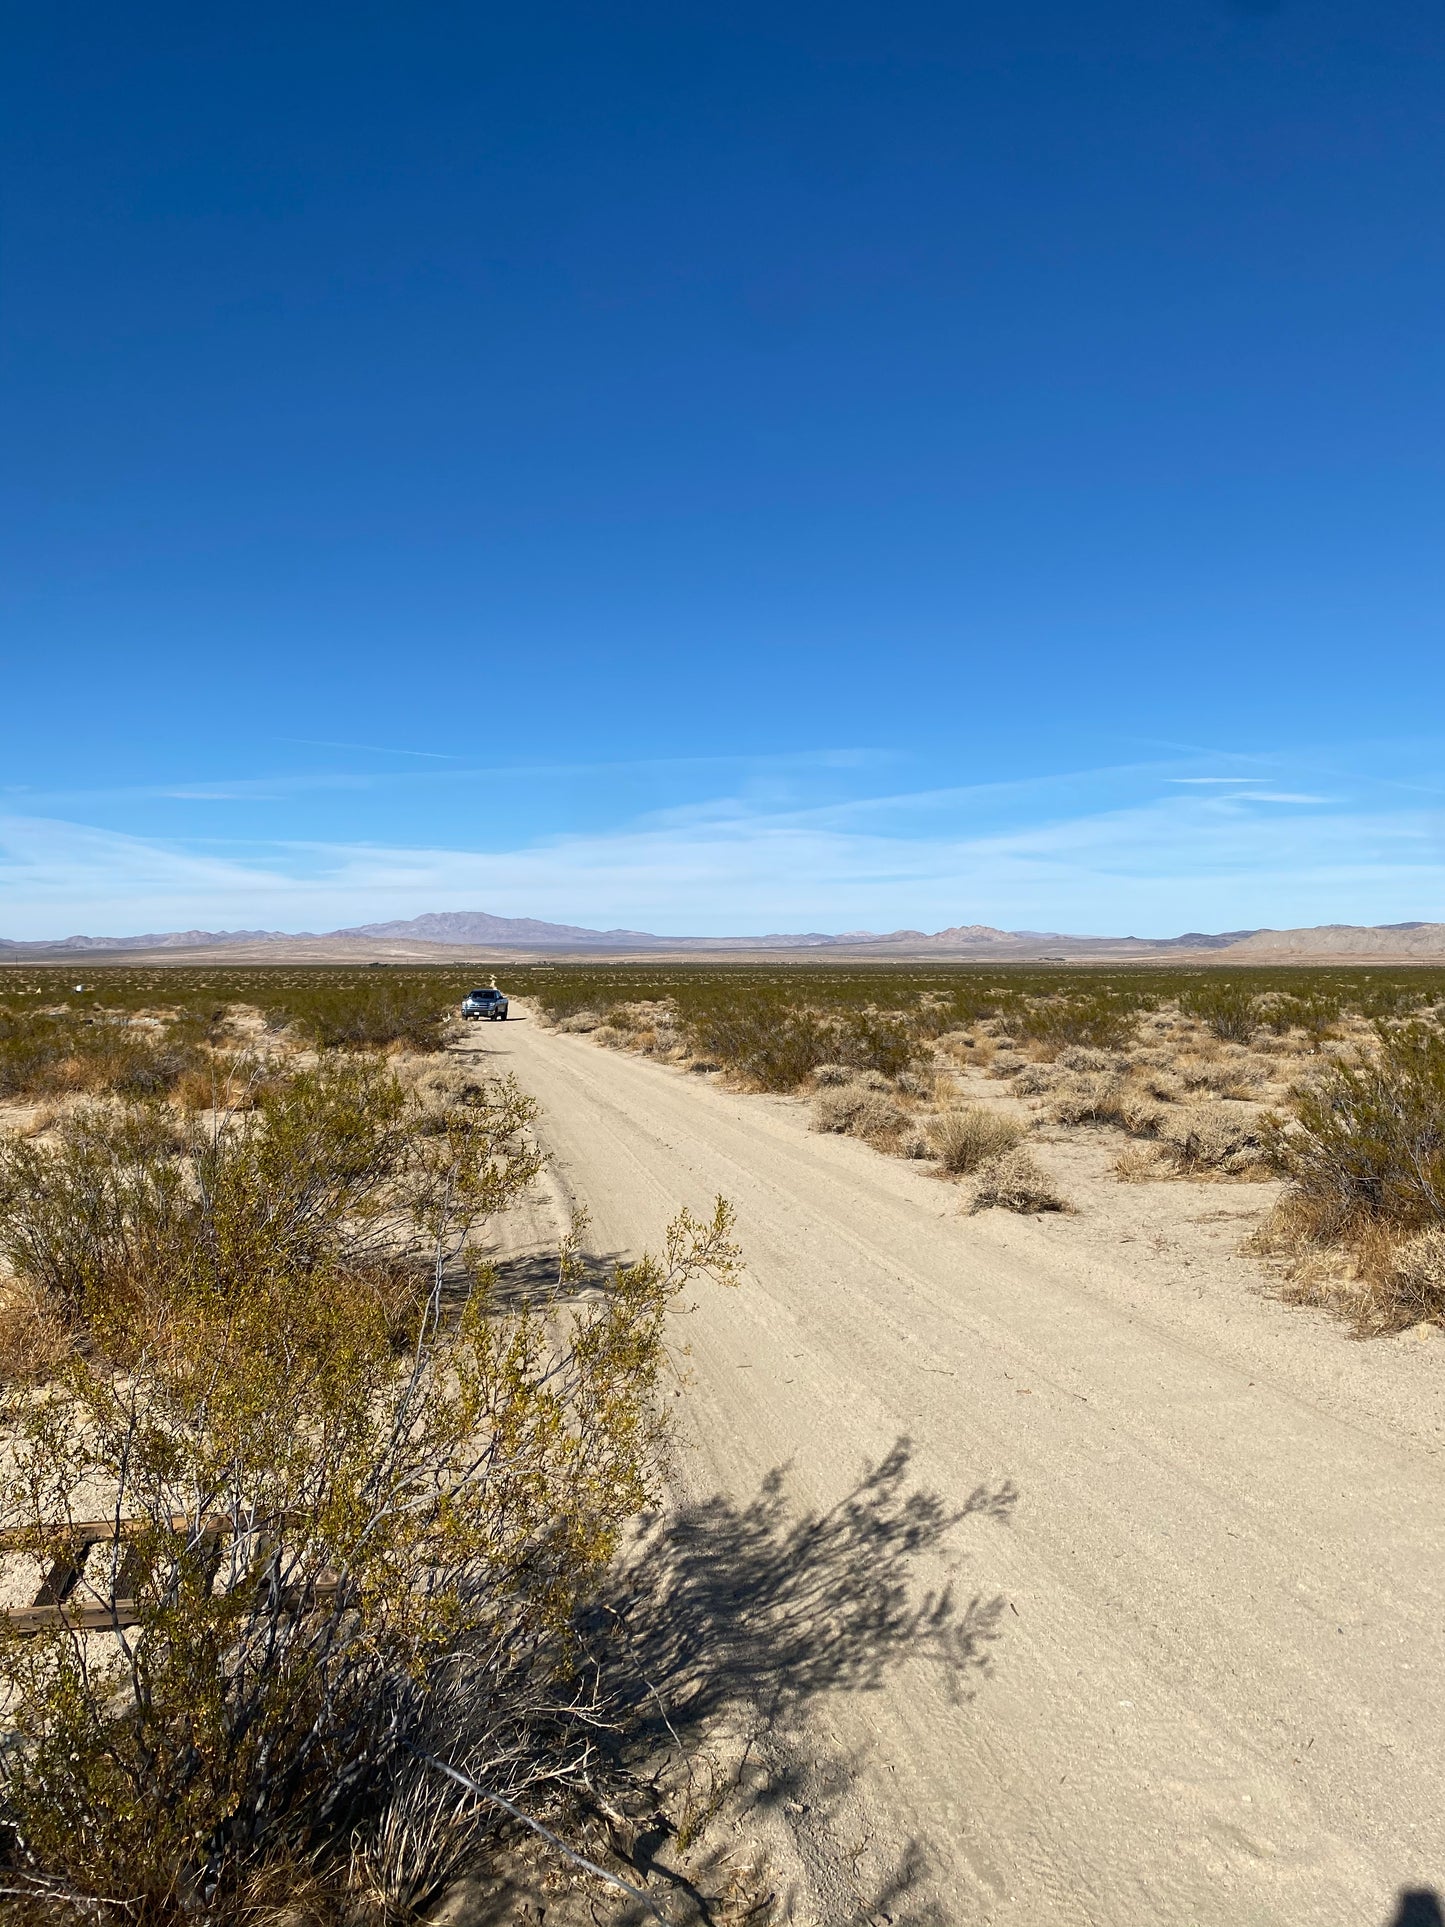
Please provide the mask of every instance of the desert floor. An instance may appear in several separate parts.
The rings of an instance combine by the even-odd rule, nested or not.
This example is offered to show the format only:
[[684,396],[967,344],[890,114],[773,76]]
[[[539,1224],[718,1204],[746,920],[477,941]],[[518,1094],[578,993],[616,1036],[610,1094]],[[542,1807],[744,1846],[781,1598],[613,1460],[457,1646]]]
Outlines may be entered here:
[[519,1004],[512,1023],[478,1027],[459,1048],[516,1077],[544,1106],[541,1131],[554,1160],[547,1193],[512,1231],[510,1262],[520,1283],[570,1197],[590,1211],[589,1248],[602,1257],[656,1249],[674,1211],[729,1197],[749,1270],[736,1291],[701,1287],[677,1328],[681,1426],[670,1511],[683,1543],[712,1549],[712,1580],[692,1592],[697,1644],[716,1653],[718,1719],[747,1750],[738,1825],[774,1841],[790,1919],[1178,1926],[1384,1925],[1405,1888],[1445,1885],[1445,1583],[1440,1504],[1445,1466],[1445,1335],[1418,1332],[1363,1344],[1323,1313],[1284,1306],[1240,1244],[1275,1194],[1266,1184],[1117,1183],[1106,1147],[1076,1141],[1042,1147],[1078,1213],[1033,1219],[965,1212],[958,1187],[851,1139],[811,1133],[803,1102],[732,1094],[706,1079],[544,1028]]

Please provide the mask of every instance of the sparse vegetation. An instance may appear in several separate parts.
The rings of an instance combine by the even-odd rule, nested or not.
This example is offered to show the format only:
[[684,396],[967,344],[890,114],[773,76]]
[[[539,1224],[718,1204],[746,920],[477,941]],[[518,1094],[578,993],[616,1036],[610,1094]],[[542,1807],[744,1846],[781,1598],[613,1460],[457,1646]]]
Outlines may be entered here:
[[979,1169],[973,1197],[973,1209],[978,1210],[996,1207],[1023,1214],[1063,1211],[1068,1208],[1054,1181],[1028,1150],[1019,1146],[990,1160]]
[[982,1164],[1015,1148],[1025,1135],[1025,1127],[1015,1119],[991,1112],[978,1105],[965,1105],[943,1112],[928,1129],[928,1140],[944,1170],[951,1175],[966,1175],[975,1172]]
[[184,1015],[140,1022],[121,1014],[72,1016],[68,1013],[0,1009],[0,1099],[110,1092],[133,1098],[166,1093],[203,1062],[201,1046],[212,1038],[214,1023]]
[[1380,1023],[1352,1061],[1331,1061],[1293,1093],[1292,1115],[1271,1115],[1264,1123],[1264,1147],[1270,1162],[1289,1187],[1261,1240],[1264,1247],[1293,1258],[1301,1295],[1339,1296],[1334,1286],[1321,1290],[1308,1261],[1313,1253],[1331,1250],[1350,1254],[1362,1287],[1351,1307],[1364,1327],[1378,1330],[1445,1314],[1445,1299],[1437,1284],[1440,1236],[1445,1229],[1445,1034],[1434,1024],[1413,1020],[1394,1025]]
[[[1329,1106],[1355,1072],[1336,1070],[1343,1051],[1374,1048],[1375,1026],[1438,1039],[1437,1011],[1445,1007],[1445,974],[1437,970],[1311,969],[1082,971],[1037,969],[748,967],[583,967],[551,971],[535,987],[546,1020],[695,1069],[717,1070],[741,1088],[812,1093],[815,1129],[857,1135],[894,1154],[933,1157],[948,1175],[966,1175],[1017,1144],[1028,1126],[1019,1109],[1026,1104],[1057,1127],[1122,1131],[1145,1147],[1114,1165],[1129,1178],[1256,1179],[1305,1154],[1283,1149],[1265,1107],[1297,1106],[1306,1137],[1316,1126],[1308,1090],[1330,1090]],[[1311,1207],[1322,1241],[1344,1237],[1345,1214],[1317,1200]],[[960,1103],[981,1074],[1005,1085],[997,1101]],[[1307,1183],[1300,1180],[1290,1222],[1299,1225]],[[1304,1096],[1290,1096],[1303,1070],[1311,1074]],[[1358,1111],[1364,1087],[1350,1086]]]
[[[663,1257],[620,1268],[587,1292],[564,1251],[556,1306],[516,1313],[500,1303],[474,1234],[536,1175],[528,1102],[511,1085],[450,1064],[354,1051],[343,1014],[328,1048],[269,1059],[202,1111],[164,1094],[77,1099],[40,1136],[0,1138],[0,1254],[9,1273],[0,1305],[0,1514],[9,1564],[66,1572],[78,1519],[133,1522],[83,1561],[61,1620],[25,1637],[0,1627],[0,1695],[8,1728],[0,1764],[0,1860],[9,1918],[61,1923],[119,1912],[144,1926],[247,1919],[303,1902],[308,1921],[401,1922],[426,1907],[515,1807],[564,1825],[574,1795],[592,1798],[611,1715],[607,1679],[588,1651],[579,1618],[629,1521],[653,1492],[662,1414],[656,1392],[665,1312],[689,1277],[732,1272],[728,1211],[674,1225]],[[445,1777],[449,1766],[486,1789],[479,1800]]]

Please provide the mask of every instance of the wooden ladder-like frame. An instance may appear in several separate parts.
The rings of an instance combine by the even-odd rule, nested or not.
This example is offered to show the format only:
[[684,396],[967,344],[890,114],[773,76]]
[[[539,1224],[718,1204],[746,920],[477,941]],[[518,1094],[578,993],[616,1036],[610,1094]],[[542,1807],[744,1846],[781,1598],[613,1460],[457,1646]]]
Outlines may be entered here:
[[[117,1570],[114,1592],[109,1603],[86,1605],[68,1603],[84,1575],[87,1560],[94,1545],[120,1543],[156,1529],[156,1520],[114,1518],[102,1521],[81,1521],[38,1529],[54,1538],[55,1549],[51,1563],[31,1606],[0,1610],[0,1616],[14,1632],[27,1636],[58,1626],[73,1631],[116,1631],[139,1624],[144,1614],[133,1590],[138,1577],[133,1556],[122,1557]],[[219,1569],[222,1538],[235,1529],[232,1519],[215,1513],[196,1520],[186,1515],[172,1515],[168,1529],[178,1537],[197,1535],[206,1552],[211,1583]],[[340,1575],[324,1569],[304,1589],[305,1604],[320,1609],[333,1603],[341,1584]],[[0,1530],[0,1553],[33,1551],[37,1535],[37,1527]]]

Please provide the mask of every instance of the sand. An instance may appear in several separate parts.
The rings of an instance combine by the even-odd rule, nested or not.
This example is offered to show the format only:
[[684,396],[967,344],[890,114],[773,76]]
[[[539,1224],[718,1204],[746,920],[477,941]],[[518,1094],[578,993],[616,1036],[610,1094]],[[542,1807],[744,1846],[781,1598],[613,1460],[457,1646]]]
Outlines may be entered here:
[[740,1836],[778,1840],[777,1877],[790,1919],[1264,1927],[1284,1922],[1384,1927],[1403,1888],[1442,1883],[1445,1687],[1440,1498],[1445,1462],[1445,1337],[1418,1333],[1362,1345],[1321,1312],[1285,1307],[1239,1244],[1274,1194],[1267,1185],[1117,1184],[1104,1148],[1076,1139],[1039,1148],[1079,1211],[1052,1219],[965,1214],[960,1188],[857,1142],[810,1133],[803,1103],[731,1094],[709,1080],[545,1029],[514,1003],[514,1022],[472,1033],[459,1047],[515,1074],[540,1101],[554,1171],[522,1242],[575,1197],[592,1212],[591,1244],[604,1255],[656,1248],[674,1210],[729,1196],[750,1268],[736,1292],[699,1288],[694,1313],[677,1321],[680,1439],[670,1504],[676,1527],[732,1565],[697,1597],[698,1632],[750,1710],[755,1810],[736,1813]]

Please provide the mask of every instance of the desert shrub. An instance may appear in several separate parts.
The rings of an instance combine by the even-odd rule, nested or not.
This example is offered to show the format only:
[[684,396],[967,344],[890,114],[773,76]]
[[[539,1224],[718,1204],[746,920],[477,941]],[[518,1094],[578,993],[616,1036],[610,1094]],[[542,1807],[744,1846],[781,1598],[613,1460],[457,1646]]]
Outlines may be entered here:
[[1118,1123],[1126,1089],[1125,1080],[1113,1071],[1074,1072],[1056,1082],[1050,1095],[1048,1111],[1053,1121],[1067,1125],[1109,1123]]
[[67,1322],[45,1293],[28,1280],[10,1278],[0,1282],[0,1385],[40,1381],[52,1376],[70,1353],[74,1339]]
[[897,1073],[892,1082],[894,1088],[903,1095],[918,1099],[929,1099],[934,1095],[936,1080],[932,1071],[921,1071],[905,1068]]
[[1417,1234],[1396,1249],[1384,1273],[1361,1306],[1363,1320],[1376,1330],[1398,1329],[1416,1323],[1431,1321],[1445,1323],[1445,1227],[1434,1226]]
[[1048,1114],[1056,1122],[1064,1124],[1114,1125],[1140,1137],[1154,1136],[1161,1128],[1166,1112],[1145,1081],[1107,1070],[1070,1073],[1056,1081],[1049,1095]]
[[1052,1178],[1026,1149],[1020,1146],[986,1162],[979,1170],[973,1197],[973,1210],[997,1207],[1024,1214],[1058,1211],[1068,1208]]
[[1429,1024],[1414,1022],[1378,1031],[1374,1054],[1358,1063],[1333,1062],[1293,1095],[1294,1119],[1266,1119],[1264,1143],[1272,1167],[1287,1180],[1297,1207],[1311,1217],[1320,1240],[1349,1239],[1371,1224],[1385,1224],[1403,1231],[1422,1231],[1445,1222],[1445,1036]]
[[[587,1785],[606,1714],[573,1628],[626,1523],[655,1492],[665,1312],[689,1276],[732,1272],[727,1208],[673,1225],[664,1257],[623,1268],[564,1319],[502,1310],[485,1267],[471,1263],[461,1305],[451,1301],[468,1232],[530,1182],[536,1163],[520,1139],[526,1105],[506,1090],[457,1095],[447,1125],[392,1153],[409,1101],[378,1067],[352,1061],[307,1075],[220,1134],[220,1152],[152,1105],[98,1112],[40,1162],[9,1163],[1,1221],[34,1291],[59,1284],[88,1312],[87,1341],[62,1358],[43,1398],[19,1387],[0,1401],[0,1521],[8,1550],[65,1567],[74,1521],[98,1513],[134,1521],[123,1541],[92,1552],[66,1605],[72,1613],[128,1598],[135,1623],[100,1645],[72,1623],[0,1639],[0,1869],[12,1916],[59,1922],[121,1914],[144,1927],[254,1917],[257,1894],[327,1893],[333,1918],[396,1920],[425,1907],[504,1814],[501,1802],[555,1805],[560,1790]],[[404,1350],[351,1240],[357,1218],[367,1252],[383,1215],[395,1240],[425,1239],[431,1263]],[[78,1241],[56,1204],[77,1197],[88,1210],[89,1242]],[[488,1797],[462,1794],[437,1765],[466,1773]],[[97,1180],[99,1144],[121,1172],[110,1189]],[[96,1304],[97,1282],[126,1284]]]
[[1120,1054],[1085,1046],[1073,1046],[1059,1053],[1056,1061],[1062,1069],[1077,1072],[1121,1072],[1128,1068],[1128,1059]]
[[207,1125],[155,1104],[80,1108],[58,1122],[50,1142],[0,1138],[0,1259],[81,1323],[131,1318],[136,1305],[209,1296],[224,1302],[279,1266],[290,1277],[358,1274],[394,1250],[398,1213],[429,1225],[444,1191],[473,1198],[480,1213],[536,1175],[538,1157],[523,1135],[534,1108],[509,1081],[473,1088],[442,1117],[412,1098],[382,1061],[347,1056],[275,1079],[257,1092],[253,1110],[225,1113]]
[[853,1134],[874,1142],[884,1143],[896,1137],[909,1123],[908,1113],[895,1101],[880,1093],[866,1092],[851,1127]]
[[558,1019],[555,1028],[564,1033],[575,1034],[586,1034],[597,1030],[602,1027],[605,1020],[599,1013],[586,1009],[573,1012]]
[[1130,1041],[1141,1010],[1147,1006],[1148,996],[1139,990],[1100,984],[1086,993],[1010,1000],[1001,1018],[1010,1036],[1056,1052],[1072,1049],[1116,1050]]
[[683,1021],[689,1047],[698,1055],[717,1062],[755,1089],[782,1092],[797,1090],[823,1065],[875,1072],[890,1079],[909,1066],[919,1050],[919,1039],[904,1019],[866,1011],[851,1015],[824,1013],[778,1000],[739,996],[725,1000]]
[[882,1093],[871,1090],[864,1084],[851,1083],[844,1086],[826,1089],[815,1098],[812,1116],[814,1129],[824,1133],[847,1134],[877,1141],[895,1136],[907,1122],[907,1115],[901,1107]]
[[1053,1065],[1042,1063],[1025,1063],[1011,1081],[1012,1092],[1019,1096],[1034,1096],[1044,1094],[1052,1090],[1059,1080],[1060,1073]]
[[1202,1105],[1164,1114],[1158,1132],[1180,1169],[1187,1171],[1218,1171],[1234,1176],[1260,1167],[1263,1157],[1261,1127],[1255,1118],[1214,1105]]
[[164,1094],[203,1061],[194,1027],[175,1024],[142,1027],[127,1021],[67,1012],[0,1012],[0,1098],[77,1092],[112,1093],[134,1097]]
[[1236,981],[1211,979],[1187,986],[1179,994],[1178,1001],[1181,1011],[1201,1023],[1216,1037],[1224,1041],[1243,1042],[1248,1040],[1259,1023],[1256,994],[1247,984]]
[[378,1050],[399,1042],[421,1052],[440,1048],[454,1000],[449,984],[385,977],[344,980],[321,979],[299,985],[288,993],[281,1006],[291,1024],[321,1049]]
[[928,1139],[943,1168],[954,1176],[972,1173],[987,1161],[1017,1147],[1027,1128],[1017,1120],[979,1106],[963,1106],[941,1114],[929,1128]]

